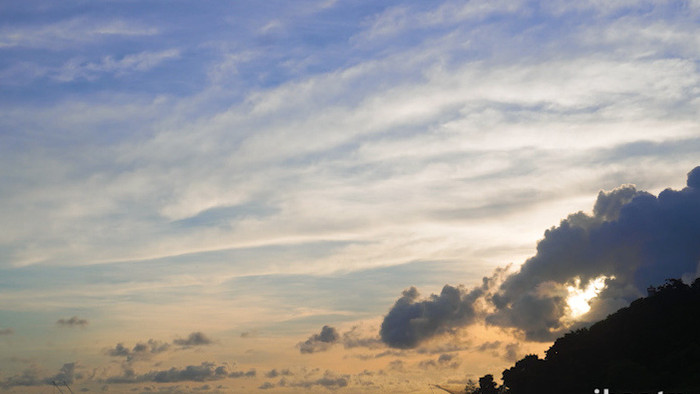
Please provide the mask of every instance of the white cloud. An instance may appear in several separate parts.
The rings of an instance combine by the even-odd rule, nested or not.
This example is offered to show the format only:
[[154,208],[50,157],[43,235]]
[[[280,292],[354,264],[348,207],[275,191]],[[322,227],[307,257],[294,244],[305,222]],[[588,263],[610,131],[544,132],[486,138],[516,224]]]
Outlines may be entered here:
[[6,26],[0,30],[0,48],[22,47],[47,49],[54,50],[63,49],[77,45],[93,42],[112,36],[142,36],[155,35],[159,33],[158,29],[154,27],[147,27],[122,20],[113,20],[101,21],[78,17],[45,25],[33,26],[22,26],[12,27]]
[[72,59],[53,73],[53,78],[62,82],[69,82],[78,79],[84,79],[91,80],[96,78],[105,73],[111,73],[118,77],[120,77],[130,73],[147,71],[166,61],[179,58],[180,56],[180,51],[176,49],[171,49],[167,50],[154,52],[143,52],[127,55],[117,59],[112,56],[105,56],[98,62],[85,62],[78,59]]

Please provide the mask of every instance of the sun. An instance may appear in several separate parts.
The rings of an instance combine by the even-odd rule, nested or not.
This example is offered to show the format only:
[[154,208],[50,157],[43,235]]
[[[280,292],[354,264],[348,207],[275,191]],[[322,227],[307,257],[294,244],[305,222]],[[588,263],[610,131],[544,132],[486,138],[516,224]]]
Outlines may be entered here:
[[575,278],[573,286],[567,286],[567,290],[569,294],[566,301],[572,318],[577,318],[587,313],[591,309],[590,305],[590,301],[598,295],[606,286],[606,280],[616,278],[613,276],[609,276],[602,275],[592,280],[591,280],[585,288],[581,288],[581,281],[579,277]]

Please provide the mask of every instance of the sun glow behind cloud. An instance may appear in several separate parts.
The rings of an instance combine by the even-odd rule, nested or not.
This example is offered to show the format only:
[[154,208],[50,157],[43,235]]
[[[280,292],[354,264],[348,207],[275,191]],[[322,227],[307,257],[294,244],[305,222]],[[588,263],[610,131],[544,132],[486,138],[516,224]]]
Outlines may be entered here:
[[576,319],[586,314],[591,309],[590,302],[602,292],[606,287],[606,281],[609,280],[615,279],[614,275],[610,277],[602,275],[592,280],[583,288],[581,286],[581,279],[577,277],[574,281],[573,286],[567,286],[568,296],[566,301],[569,309],[571,318]]

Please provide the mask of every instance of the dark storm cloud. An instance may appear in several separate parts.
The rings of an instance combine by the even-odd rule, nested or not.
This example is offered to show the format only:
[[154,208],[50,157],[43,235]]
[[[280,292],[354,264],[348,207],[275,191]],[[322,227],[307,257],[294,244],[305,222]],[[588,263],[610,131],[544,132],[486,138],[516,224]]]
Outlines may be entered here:
[[325,325],[322,328],[320,333],[310,336],[306,341],[297,343],[301,353],[312,353],[326,350],[340,339],[340,336],[336,329],[330,326]]
[[[591,311],[584,317],[590,321],[601,318],[644,294],[647,286],[662,284],[666,278],[691,278],[697,277],[700,259],[700,166],[688,173],[687,186],[681,190],[665,189],[657,197],[628,184],[608,192],[600,191],[592,215],[581,212],[571,214],[558,225],[547,230],[537,246],[537,253],[523,264],[518,272],[498,281],[496,275],[471,291],[446,285],[440,295],[433,295],[420,301],[416,288],[407,289],[385,317],[380,332],[382,340],[392,348],[413,348],[424,340],[457,327],[466,326],[483,317],[487,324],[512,329],[528,340],[549,341],[575,326],[563,319],[570,312],[567,304],[568,288],[580,280],[580,288],[585,288],[592,280],[606,276],[606,288],[590,303]],[[506,350],[506,357],[518,350],[512,347]],[[484,302],[488,307],[481,311],[478,306]]]
[[208,345],[212,343],[212,340],[205,335],[204,333],[200,332],[194,332],[189,335],[187,339],[177,339],[173,341],[174,344],[185,347]]
[[20,374],[8,378],[0,384],[1,387],[6,388],[21,386],[36,386],[52,384],[52,382],[71,384],[78,378],[82,378],[80,374],[76,373],[76,363],[65,363],[61,368],[58,373],[52,376],[42,377],[38,368],[32,367],[25,370]]
[[111,377],[105,380],[105,383],[117,384],[124,383],[139,383],[143,382],[166,383],[189,381],[200,382],[218,380],[230,377],[234,378],[243,377],[252,377],[256,376],[256,372],[252,369],[246,372],[240,371],[229,372],[226,365],[217,365],[211,362],[204,362],[199,365],[192,365],[179,369],[174,367],[167,370],[153,371],[143,374],[137,374],[131,369],[125,369],[123,375]]
[[62,318],[57,321],[56,324],[63,327],[84,327],[88,325],[88,321],[85,319],[81,319],[77,316],[73,316],[72,318],[66,319]]
[[492,301],[497,311],[486,318],[487,322],[498,326],[515,328],[522,331],[527,339],[548,341],[570,328],[560,324],[566,310],[564,286],[572,283],[578,277],[585,286],[591,280],[602,275],[616,279],[607,281],[608,286],[592,304],[592,315],[603,315],[644,294],[648,286],[661,284],[666,278],[696,277],[700,258],[700,166],[688,173],[687,187],[679,191],[668,189],[655,196],[628,185],[609,192],[600,192],[591,216],[580,212],[572,214],[558,226],[546,231],[544,239],[539,242],[536,255],[526,261],[519,272],[507,278],[500,286]]

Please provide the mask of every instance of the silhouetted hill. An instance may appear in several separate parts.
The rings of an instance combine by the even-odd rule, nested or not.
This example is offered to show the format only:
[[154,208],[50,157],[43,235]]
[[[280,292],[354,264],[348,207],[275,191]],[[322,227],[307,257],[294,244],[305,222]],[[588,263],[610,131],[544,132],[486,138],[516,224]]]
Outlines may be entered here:
[[569,394],[584,393],[593,394],[595,389],[599,389],[601,394],[606,387],[611,394],[626,393],[700,393],[700,278],[691,287],[678,280],[668,280],[666,284],[655,289],[649,297],[639,299],[589,328],[569,333],[555,341],[542,360],[535,355],[527,356],[503,372],[504,387],[499,391],[514,394],[546,393]]

